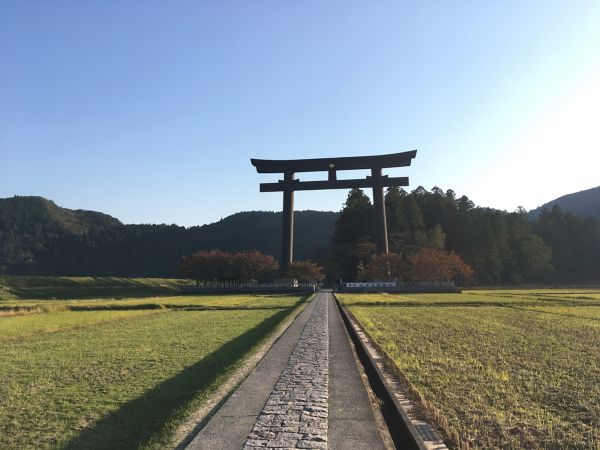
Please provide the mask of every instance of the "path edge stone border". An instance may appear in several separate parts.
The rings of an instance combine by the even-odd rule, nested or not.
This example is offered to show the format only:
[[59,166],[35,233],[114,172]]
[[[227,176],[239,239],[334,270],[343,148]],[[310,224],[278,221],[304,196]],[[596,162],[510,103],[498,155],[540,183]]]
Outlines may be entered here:
[[[342,317],[346,329],[355,347],[358,358],[363,367],[373,391],[382,403],[381,411],[391,436],[397,448],[408,448],[418,450],[447,449],[435,427],[428,423],[411,418],[408,411],[399,400],[395,391],[388,383],[385,371],[388,377],[395,377],[395,372],[385,368],[386,359],[380,354],[378,348],[342,304],[333,292],[334,299]],[[411,402],[403,401],[409,409],[415,406]]]
[[185,449],[202,429],[257,366],[273,346],[285,332],[298,316],[315,298],[318,293],[312,293],[287,316],[270,335],[269,334],[253,353],[247,355],[241,366],[228,376],[221,386],[215,390],[197,410],[191,413],[185,421],[177,427],[171,439],[170,448],[181,450]]

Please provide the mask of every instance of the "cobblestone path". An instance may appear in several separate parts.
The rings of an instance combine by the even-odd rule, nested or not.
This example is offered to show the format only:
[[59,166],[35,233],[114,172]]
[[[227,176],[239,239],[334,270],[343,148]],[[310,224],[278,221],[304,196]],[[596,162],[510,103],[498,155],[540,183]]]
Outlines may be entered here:
[[319,299],[284,369],[245,444],[244,449],[268,448],[273,449],[304,449],[327,448],[328,406],[328,370],[329,348],[327,295],[322,295]]

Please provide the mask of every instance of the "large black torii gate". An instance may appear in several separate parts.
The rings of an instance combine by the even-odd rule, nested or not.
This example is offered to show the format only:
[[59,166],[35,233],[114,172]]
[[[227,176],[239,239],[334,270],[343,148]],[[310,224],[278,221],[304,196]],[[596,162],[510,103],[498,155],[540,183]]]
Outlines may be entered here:
[[[258,173],[283,173],[284,179],[274,183],[260,183],[260,192],[283,192],[283,220],[281,270],[286,272],[293,258],[294,206],[294,191],[309,190],[366,188],[371,187],[373,191],[373,200],[375,216],[376,248],[378,253],[388,253],[388,244],[385,205],[383,188],[394,186],[408,186],[408,177],[390,177],[382,174],[382,168],[403,167],[410,166],[412,161],[416,156],[417,150],[391,154],[367,156],[309,159],[285,160],[273,160],[251,159],[252,165],[256,167]],[[340,170],[359,170],[370,169],[372,174],[363,179],[354,179],[338,180],[336,172]],[[295,178],[295,172],[318,172],[327,170],[329,179],[322,181],[301,181]]]

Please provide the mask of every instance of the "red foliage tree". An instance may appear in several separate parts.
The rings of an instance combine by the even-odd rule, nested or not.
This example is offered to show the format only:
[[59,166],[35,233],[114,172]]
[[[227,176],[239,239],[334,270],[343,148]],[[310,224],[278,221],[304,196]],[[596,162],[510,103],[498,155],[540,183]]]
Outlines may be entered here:
[[396,253],[390,253],[386,254],[381,254],[373,255],[365,266],[358,269],[358,276],[362,281],[386,280],[403,279],[406,275],[408,268],[406,263],[401,255]]
[[180,268],[182,274],[187,277],[196,280],[196,283],[212,281],[241,281],[256,280],[260,282],[272,280],[276,277],[279,269],[277,261],[271,255],[265,255],[258,251],[251,251],[232,253],[225,252],[218,250],[211,250],[207,251],[200,251],[188,256],[183,256]]
[[296,279],[301,282],[322,281],[324,278],[324,268],[311,261],[295,261],[290,264],[288,271],[283,275],[287,278]]
[[413,256],[409,257],[410,266],[409,277],[411,281],[429,281],[452,280],[461,283],[467,281],[473,276],[474,272],[472,268],[461,259],[459,255],[453,252],[446,252],[442,250],[431,248],[424,248]]
[[209,250],[207,251],[200,251],[188,256],[183,256],[180,267],[180,271],[184,276],[195,280],[198,285],[202,280],[203,282],[225,279],[223,277],[228,270],[228,265],[230,265],[230,254],[219,250]]
[[256,280],[260,282],[270,281],[277,277],[279,267],[278,262],[270,255],[265,255],[255,249],[254,251],[239,252],[232,255],[233,265],[233,271],[234,279],[241,280]]

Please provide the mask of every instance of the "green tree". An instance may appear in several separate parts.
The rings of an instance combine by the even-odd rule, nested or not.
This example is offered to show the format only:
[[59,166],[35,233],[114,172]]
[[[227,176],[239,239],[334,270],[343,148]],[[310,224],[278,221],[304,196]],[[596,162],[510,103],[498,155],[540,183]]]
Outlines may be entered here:
[[409,229],[404,210],[407,194],[405,191],[397,187],[389,187],[385,195],[386,215],[389,248],[393,252],[400,252],[408,246],[410,242],[410,236]]
[[436,224],[436,226],[428,231],[428,240],[427,247],[429,247],[441,250],[445,249],[446,234],[444,232],[440,224]]
[[405,215],[408,226],[408,235],[409,239],[402,251],[410,253],[415,253],[427,243],[428,239],[424,219],[415,197],[424,195],[422,187],[420,192],[411,194],[407,199],[404,205],[405,207]]
[[361,189],[355,188],[350,190],[346,201],[339,217],[336,222],[334,231],[333,240],[334,244],[341,243],[355,242],[362,239],[371,239],[373,235],[373,208],[369,198],[364,193]]
[[361,261],[365,264],[374,252],[375,246],[372,242],[374,220],[373,215],[373,208],[369,199],[361,189],[352,189],[349,193],[347,199],[336,223],[332,243],[332,260],[330,266],[330,277],[335,278],[341,277],[346,280],[352,280],[356,278],[358,265]]
[[556,279],[563,282],[576,283],[598,283],[600,279],[600,220],[589,218],[585,219],[569,213],[565,214],[557,204],[550,210],[544,209],[534,225],[534,230],[552,250],[552,263],[556,270]]

